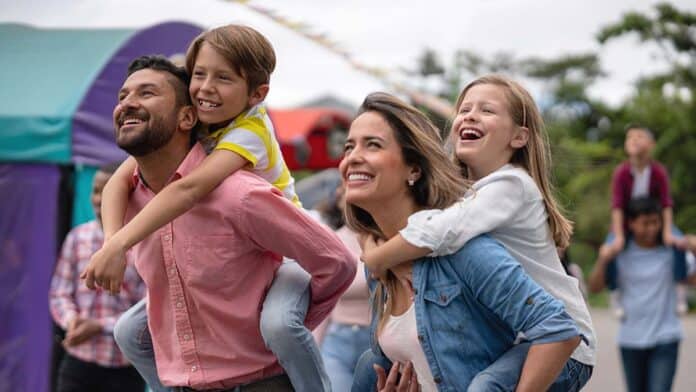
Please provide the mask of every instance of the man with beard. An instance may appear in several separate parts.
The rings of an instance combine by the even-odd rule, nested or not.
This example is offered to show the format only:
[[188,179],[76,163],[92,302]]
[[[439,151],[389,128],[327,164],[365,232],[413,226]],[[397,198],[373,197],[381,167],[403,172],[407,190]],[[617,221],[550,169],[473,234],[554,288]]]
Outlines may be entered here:
[[[148,297],[147,316],[159,377],[164,385],[186,390],[293,390],[274,354],[265,347],[259,328],[261,305],[283,255],[307,262],[302,265],[311,276],[311,301],[305,324],[312,329],[328,314],[352,280],[356,267],[355,260],[336,236],[292,204],[274,187],[259,177],[243,170],[235,173],[187,212],[161,228],[132,249],[136,267],[147,286]],[[113,113],[117,145],[135,157],[139,167],[133,174],[134,189],[129,201],[126,219],[130,219],[167,184],[189,174],[206,156],[201,144],[191,142],[191,133],[197,119],[187,93],[187,79],[185,73],[164,58],[145,56],[133,61],[118,96],[119,101]],[[94,287],[94,271],[88,267],[85,272],[86,285]],[[141,340],[148,331],[138,331],[130,340]],[[140,372],[146,371],[134,363]]]

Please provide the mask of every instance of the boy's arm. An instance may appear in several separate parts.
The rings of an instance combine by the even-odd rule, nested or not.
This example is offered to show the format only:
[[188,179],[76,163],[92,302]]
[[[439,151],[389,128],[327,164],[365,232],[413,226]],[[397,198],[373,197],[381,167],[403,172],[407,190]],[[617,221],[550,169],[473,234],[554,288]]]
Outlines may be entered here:
[[611,244],[614,249],[618,251],[622,250],[625,244],[624,221],[624,214],[622,209],[618,208],[613,208],[611,212],[611,227],[615,237]]
[[246,165],[248,161],[237,153],[226,150],[216,150],[189,174],[169,184],[158,193],[133,219],[106,242],[101,250],[93,255],[85,272],[86,284],[92,289],[95,280],[114,295],[120,291],[126,264],[125,252],[134,245],[153,233],[161,227],[187,211],[194,206],[197,201],[208,194],[228,176]]
[[438,256],[455,253],[472,238],[484,233],[490,232],[511,221],[526,201],[525,186],[521,178],[513,175],[498,178],[483,186],[471,196],[461,199],[445,210],[426,210],[417,212],[409,218],[407,227],[401,230],[399,234],[381,246],[363,253],[362,259],[371,271],[378,273],[406,261],[414,260],[427,255]]
[[105,240],[109,239],[122,227],[130,193],[132,190],[132,177],[137,165],[134,158],[129,156],[118,168],[105,185],[102,192],[101,213],[101,217]]
[[598,257],[592,270],[588,278],[588,287],[591,293],[597,293],[603,290],[606,286],[606,270],[609,263],[613,262],[618,252],[616,252],[612,246],[605,244],[600,247]]

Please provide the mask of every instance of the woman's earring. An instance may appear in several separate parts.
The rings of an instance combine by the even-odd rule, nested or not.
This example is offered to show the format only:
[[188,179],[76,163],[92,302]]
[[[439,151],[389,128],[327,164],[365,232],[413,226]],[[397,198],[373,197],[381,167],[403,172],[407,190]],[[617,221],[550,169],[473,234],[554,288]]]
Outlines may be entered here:
[[413,185],[414,187],[415,180],[411,179],[408,180],[408,185],[412,187]]

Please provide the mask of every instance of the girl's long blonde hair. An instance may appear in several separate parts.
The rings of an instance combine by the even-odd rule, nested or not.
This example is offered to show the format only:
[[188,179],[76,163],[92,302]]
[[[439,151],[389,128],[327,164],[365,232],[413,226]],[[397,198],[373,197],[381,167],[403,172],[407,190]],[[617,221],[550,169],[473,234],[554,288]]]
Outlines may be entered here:
[[[468,186],[468,181],[458,175],[456,166],[448,157],[443,147],[443,143],[438,129],[419,110],[391,95],[384,93],[372,93],[365,98],[356,117],[366,112],[373,112],[382,116],[391,128],[400,148],[405,164],[420,167],[421,175],[414,185],[408,187],[417,206],[426,209],[442,209],[451,205],[464,194]],[[386,319],[383,315],[391,313],[397,278],[389,271],[385,279],[378,283],[372,302],[379,322],[379,331]],[[346,202],[345,214],[347,226],[359,234],[368,234],[381,238],[386,238],[370,214],[361,208]]]
[[[457,100],[455,110],[459,109],[467,93],[473,86],[487,84],[502,87],[508,102],[508,111],[516,125],[526,127],[529,131],[529,139],[525,146],[516,150],[509,162],[524,168],[534,180],[542,195],[548,216],[548,223],[557,247],[564,249],[569,245],[574,223],[565,217],[562,208],[555,198],[553,185],[551,181],[551,156],[548,138],[540,111],[528,91],[517,82],[501,75],[486,75],[471,82],[463,89]],[[466,178],[469,174],[466,165],[457,158],[455,153],[454,160],[460,167],[462,175]]]

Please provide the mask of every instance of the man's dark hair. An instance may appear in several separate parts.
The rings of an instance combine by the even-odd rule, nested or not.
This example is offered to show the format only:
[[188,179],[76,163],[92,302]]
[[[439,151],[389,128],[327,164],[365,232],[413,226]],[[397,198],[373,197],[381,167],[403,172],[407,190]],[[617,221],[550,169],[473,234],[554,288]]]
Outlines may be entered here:
[[648,197],[639,197],[630,201],[626,209],[626,216],[628,220],[632,220],[637,218],[642,215],[661,214],[662,208],[660,202],[654,198]]
[[188,91],[188,87],[190,82],[190,77],[184,68],[176,65],[167,58],[161,55],[145,55],[137,58],[132,61],[128,67],[127,76],[144,69],[150,69],[165,72],[169,74],[167,79],[173,87],[176,93],[176,102],[178,106],[192,105]]

